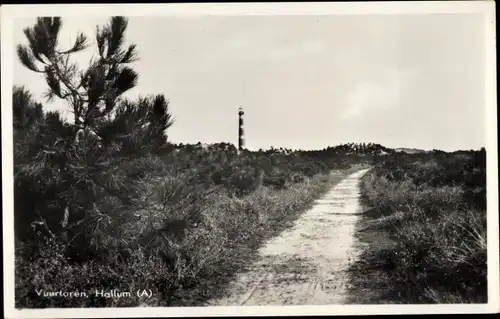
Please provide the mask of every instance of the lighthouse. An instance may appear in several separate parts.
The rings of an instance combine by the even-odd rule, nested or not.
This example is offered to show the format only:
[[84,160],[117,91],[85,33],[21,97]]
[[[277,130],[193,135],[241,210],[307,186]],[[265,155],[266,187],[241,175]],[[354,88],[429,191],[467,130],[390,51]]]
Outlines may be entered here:
[[238,114],[239,118],[238,137],[238,152],[240,152],[243,150],[244,146],[244,139],[243,118],[244,112],[242,108],[240,106]]

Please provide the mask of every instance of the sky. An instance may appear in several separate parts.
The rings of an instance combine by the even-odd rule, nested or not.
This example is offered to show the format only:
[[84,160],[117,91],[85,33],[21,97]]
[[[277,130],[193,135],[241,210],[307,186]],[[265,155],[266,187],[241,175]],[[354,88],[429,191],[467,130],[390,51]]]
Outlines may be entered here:
[[[246,148],[253,150],[272,146],[296,149],[317,149],[349,142],[379,143],[385,146],[444,150],[477,149],[486,145],[485,55],[484,17],[477,14],[426,14],[422,15],[362,15],[282,16],[130,17],[126,37],[126,44],[136,43],[140,59],[131,65],[140,74],[138,85],[124,96],[131,98],[149,94],[164,94],[170,101],[170,110],[176,122],[168,131],[169,140],[176,143],[210,143],[227,142],[236,144],[238,139],[238,107],[243,107]],[[94,17],[64,19],[60,37],[61,48],[68,47],[79,30],[89,36],[92,45],[74,58],[84,66],[96,50],[94,38],[96,25],[107,23],[108,17]],[[24,85],[42,102],[46,86],[43,76],[27,69],[16,59],[14,66],[14,84]],[[33,24],[35,19],[17,19],[14,26],[15,45],[27,43],[22,29]],[[47,110],[59,110],[70,116],[64,100],[44,104]]]

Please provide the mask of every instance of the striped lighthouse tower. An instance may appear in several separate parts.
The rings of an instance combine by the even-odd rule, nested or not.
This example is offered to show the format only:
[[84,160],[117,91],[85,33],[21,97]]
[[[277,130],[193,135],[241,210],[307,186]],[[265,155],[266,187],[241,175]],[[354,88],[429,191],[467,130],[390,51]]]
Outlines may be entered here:
[[243,122],[243,118],[244,112],[242,108],[240,106],[238,114],[239,116],[239,121],[238,140],[238,152],[241,152],[244,148],[244,135]]

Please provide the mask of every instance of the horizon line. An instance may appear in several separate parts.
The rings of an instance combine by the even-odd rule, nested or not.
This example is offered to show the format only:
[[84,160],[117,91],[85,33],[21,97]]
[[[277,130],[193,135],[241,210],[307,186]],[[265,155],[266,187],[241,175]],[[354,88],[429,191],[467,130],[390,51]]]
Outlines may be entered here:
[[[477,148],[461,149],[448,150],[433,148],[435,149],[428,149],[413,147],[390,147],[380,143],[370,142],[346,142],[341,144],[330,145],[323,148],[293,148],[278,146],[270,146],[266,148],[243,148],[244,151],[256,152],[263,151],[270,151],[271,149],[278,150],[282,149],[285,150],[290,150],[294,152],[307,151],[323,151],[329,148],[333,148],[344,145],[351,144],[372,144],[379,145],[390,150],[407,149],[411,150],[415,150],[423,152],[428,152],[439,151],[449,153],[458,152],[462,152],[479,151],[484,148],[485,149],[487,147],[483,146]],[[200,144],[208,146],[220,144],[228,144],[234,146],[237,150],[237,143],[227,142],[228,141],[214,142],[209,143],[200,141],[198,142],[179,142],[167,141],[167,144],[178,146],[182,145],[185,146],[196,146]]]

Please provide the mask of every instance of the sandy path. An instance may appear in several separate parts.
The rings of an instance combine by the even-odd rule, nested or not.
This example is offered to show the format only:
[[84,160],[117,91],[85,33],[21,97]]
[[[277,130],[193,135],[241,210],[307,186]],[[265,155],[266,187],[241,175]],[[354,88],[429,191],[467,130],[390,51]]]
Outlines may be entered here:
[[369,170],[365,169],[349,175],[326,194],[315,202],[314,206],[300,217],[292,228],[282,233],[277,237],[268,242],[260,249],[258,260],[249,267],[248,271],[239,275],[230,286],[226,297],[209,303],[214,306],[259,305],[315,305],[340,304],[344,302],[346,284],[347,280],[345,271],[351,259],[356,257],[357,253],[355,246],[354,229],[360,207],[359,200],[359,178]]

